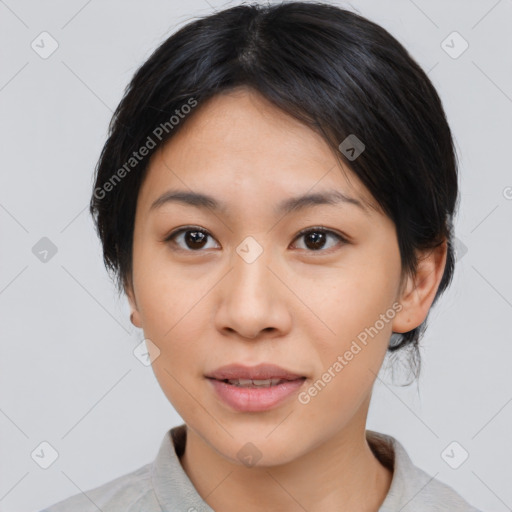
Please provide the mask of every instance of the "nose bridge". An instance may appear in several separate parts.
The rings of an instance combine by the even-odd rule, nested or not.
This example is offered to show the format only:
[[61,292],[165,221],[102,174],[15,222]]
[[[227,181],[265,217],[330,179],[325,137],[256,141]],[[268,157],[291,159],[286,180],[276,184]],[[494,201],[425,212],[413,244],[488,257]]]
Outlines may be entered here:
[[233,272],[231,278],[231,289],[232,297],[238,296],[242,300],[253,308],[253,315],[260,314],[267,307],[269,307],[272,295],[273,283],[271,283],[272,274],[267,267],[272,265],[271,260],[271,250],[264,246],[263,242],[257,240],[252,236],[247,236],[236,248],[232,258]]
[[232,255],[231,262],[232,271],[226,276],[222,289],[219,307],[216,320],[218,328],[234,330],[244,337],[254,338],[263,330],[271,328],[281,330],[286,328],[289,322],[287,309],[282,301],[283,297],[282,292],[278,289],[280,284],[268,267],[273,268],[272,250],[265,247],[252,236],[248,236],[238,245]]
[[232,265],[234,266],[232,278],[236,287],[241,289],[244,294],[249,294],[250,297],[263,296],[260,292],[268,290],[272,285],[268,282],[272,276],[267,267],[272,265],[271,260],[271,251],[268,247],[264,247],[263,242],[259,242],[252,236],[247,236],[237,247],[232,258]]

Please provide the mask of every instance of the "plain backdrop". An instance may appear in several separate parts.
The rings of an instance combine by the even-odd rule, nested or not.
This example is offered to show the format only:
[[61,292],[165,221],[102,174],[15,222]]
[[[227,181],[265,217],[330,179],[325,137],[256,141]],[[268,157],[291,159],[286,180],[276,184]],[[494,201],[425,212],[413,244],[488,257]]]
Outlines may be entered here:
[[[163,394],[150,368],[143,365],[132,353],[144,334],[129,323],[127,301],[119,300],[103,266],[100,245],[87,210],[92,187],[93,170],[106,137],[108,121],[133,73],[162,41],[189,20],[235,4],[214,1],[40,0],[0,0],[0,214],[1,236],[0,294],[1,334],[0,383],[0,512],[36,511],[69,496],[112,480],[153,460],[166,430],[183,422]],[[509,156],[512,131],[512,0],[447,1],[402,0],[384,1],[356,1],[336,4],[358,12],[388,29],[425,69],[440,94],[455,137],[460,165],[461,202],[456,227],[459,248],[456,274],[450,288],[431,312],[429,328],[422,342],[423,372],[420,381],[405,387],[393,384],[388,373],[383,371],[376,383],[367,428],[394,435],[405,447],[416,465],[453,487],[480,510],[500,512],[512,509],[512,444],[510,437],[512,418],[511,362],[512,358],[512,173]],[[35,455],[42,450],[59,456],[46,470],[40,466]],[[466,451],[469,457],[455,470],[446,462],[445,449],[455,441],[447,451],[460,459]],[[40,260],[38,247],[50,248],[46,262]]]

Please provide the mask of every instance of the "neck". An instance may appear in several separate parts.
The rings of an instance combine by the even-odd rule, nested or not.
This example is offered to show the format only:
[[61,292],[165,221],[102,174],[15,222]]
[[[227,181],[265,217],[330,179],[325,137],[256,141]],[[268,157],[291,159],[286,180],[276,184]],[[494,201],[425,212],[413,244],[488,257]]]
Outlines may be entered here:
[[217,512],[239,512],[241,503],[245,512],[254,512],[264,510],[294,512],[335,510],[341,512],[357,510],[364,512],[377,512],[385,498],[391,485],[392,471],[387,468],[376,458],[367,441],[365,427],[363,423],[356,428],[346,429],[307,453],[286,464],[263,467],[257,466],[250,468],[236,464],[221,456],[193,431],[188,428],[186,446],[181,461],[184,470],[203,499]]

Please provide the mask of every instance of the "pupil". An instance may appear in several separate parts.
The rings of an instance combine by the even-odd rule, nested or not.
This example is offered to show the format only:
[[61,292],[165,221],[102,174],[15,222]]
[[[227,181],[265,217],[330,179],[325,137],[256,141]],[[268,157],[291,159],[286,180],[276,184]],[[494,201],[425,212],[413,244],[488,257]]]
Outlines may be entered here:
[[[185,235],[185,239],[187,244],[192,247],[190,248],[201,248],[204,244],[205,243],[201,244],[206,239],[206,235],[204,233],[197,231],[188,231]],[[198,243],[199,240],[199,245]]]
[[[320,248],[324,245],[325,241],[325,233],[317,232],[313,232],[306,236],[306,240],[308,240],[308,239],[312,241],[313,242],[312,247],[312,248],[316,249]],[[306,245],[311,248],[308,244],[307,241],[306,241]]]

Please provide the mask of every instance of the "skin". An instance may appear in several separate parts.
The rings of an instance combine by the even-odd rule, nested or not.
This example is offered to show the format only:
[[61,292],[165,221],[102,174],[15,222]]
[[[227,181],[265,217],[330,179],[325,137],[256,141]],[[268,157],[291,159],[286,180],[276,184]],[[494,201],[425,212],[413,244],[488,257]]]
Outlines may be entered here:
[[[239,88],[198,106],[175,136],[153,155],[138,198],[134,231],[132,284],[125,289],[133,311],[133,322],[161,351],[151,365],[163,391],[187,425],[187,445],[180,463],[199,493],[210,506],[219,512],[243,511],[377,511],[390,488],[392,473],[375,458],[364,435],[373,384],[383,361],[392,332],[408,332],[425,319],[439,285],[446,260],[446,244],[421,256],[417,274],[401,281],[402,271],[395,226],[347,166],[342,166],[320,136],[249,89]],[[307,405],[294,396],[275,409],[251,413],[234,411],[217,397],[204,374],[232,362],[250,366],[267,361],[307,377],[302,391],[316,382],[351,345],[359,333],[376,322],[395,303],[402,307],[367,344]],[[273,207],[283,199],[333,188],[361,201],[365,209],[346,203],[316,205],[276,217]],[[172,202],[150,211],[151,204],[169,188],[206,193],[227,204],[225,212]],[[200,245],[187,245],[183,233],[172,241],[164,241],[172,231],[184,226],[201,227],[209,233]],[[249,265],[235,250],[247,236],[252,236],[264,251]],[[249,441],[261,452],[261,458],[254,467],[243,466],[236,453]],[[317,250],[308,235],[297,236],[302,229],[321,226],[333,232]],[[335,238],[336,232],[347,238],[346,243]]]

